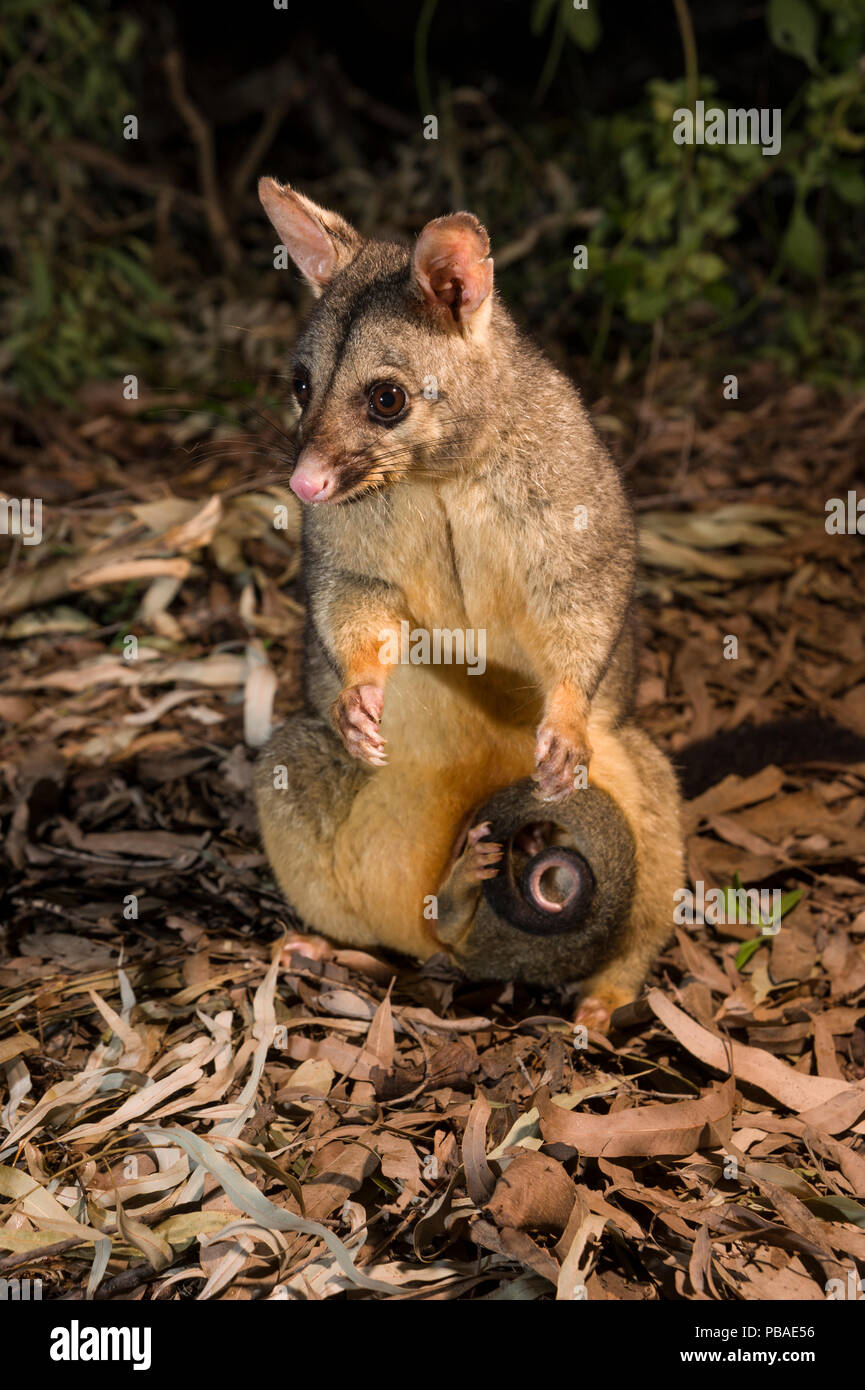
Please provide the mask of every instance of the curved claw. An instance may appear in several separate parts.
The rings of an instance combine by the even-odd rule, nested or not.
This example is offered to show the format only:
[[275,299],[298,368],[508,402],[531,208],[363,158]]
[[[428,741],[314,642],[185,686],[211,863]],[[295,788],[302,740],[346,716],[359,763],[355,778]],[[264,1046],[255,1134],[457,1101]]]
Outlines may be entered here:
[[373,766],[382,766],[386,763],[385,742],[378,729],[383,710],[383,692],[380,687],[370,684],[349,687],[341,692],[332,708],[332,721],[349,754]]
[[469,882],[479,882],[496,876],[499,871],[499,862],[503,853],[503,846],[499,843],[487,840],[491,827],[488,821],[472,827],[467,834],[465,847],[461,856],[461,866]]
[[591,756],[591,750],[584,735],[566,734],[546,724],[539,731],[535,750],[536,770],[534,779],[536,783],[536,796],[543,801],[560,802],[575,789],[578,772],[582,769],[587,769]]

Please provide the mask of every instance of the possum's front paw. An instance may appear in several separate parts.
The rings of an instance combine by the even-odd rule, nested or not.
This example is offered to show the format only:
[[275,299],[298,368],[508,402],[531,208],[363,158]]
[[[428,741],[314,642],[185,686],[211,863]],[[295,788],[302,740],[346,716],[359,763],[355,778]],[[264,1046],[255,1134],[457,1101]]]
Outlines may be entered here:
[[382,688],[371,684],[353,686],[343,690],[332,707],[332,720],[349,754],[375,766],[385,765],[385,742],[377,730],[382,717],[384,696]]
[[588,769],[591,753],[585,728],[581,726],[566,728],[552,722],[544,722],[538,732],[535,754],[536,768],[535,779],[537,797],[541,800],[551,802],[561,801],[575,789],[580,772]]

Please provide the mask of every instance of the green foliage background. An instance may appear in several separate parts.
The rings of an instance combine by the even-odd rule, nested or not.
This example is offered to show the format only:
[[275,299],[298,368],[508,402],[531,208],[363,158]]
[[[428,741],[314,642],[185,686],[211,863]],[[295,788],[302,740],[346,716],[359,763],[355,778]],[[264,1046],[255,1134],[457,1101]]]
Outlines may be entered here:
[[[803,83],[782,116],[783,146],[776,156],[764,156],[756,145],[679,146],[672,142],[673,112],[703,98],[707,108],[741,105],[726,100],[713,77],[695,72],[675,82],[649,81],[642,106],[619,113],[612,119],[588,118],[587,159],[594,198],[603,210],[588,240],[588,277],[602,295],[601,327],[593,353],[596,362],[604,354],[613,313],[620,312],[633,324],[663,322],[684,343],[737,328],[780,288],[787,288],[766,348],[789,372],[805,371],[831,385],[848,374],[860,381],[865,370],[865,281],[861,253],[865,200],[865,0],[772,0],[764,7],[771,44],[802,62]],[[551,54],[559,52],[564,37],[584,49],[594,49],[602,37],[597,11],[575,9],[572,0],[536,0],[533,24],[552,29]],[[774,259],[765,274],[744,261],[739,239],[745,215],[759,222]],[[828,278],[826,234],[817,226],[817,217],[839,246],[848,265]],[[583,284],[584,271],[573,271],[574,284]]]
[[[799,65],[802,80],[783,112],[783,142],[779,155],[765,158],[758,146],[680,146],[672,141],[673,112],[701,98],[709,105],[738,106],[700,66],[686,0],[671,0],[682,42],[680,79],[648,81],[642,97],[609,115],[575,112],[579,140],[568,139],[545,112],[544,99],[571,51],[615,60],[615,41],[601,0],[577,10],[572,0],[536,0],[523,12],[526,37],[538,59],[534,113],[519,132],[529,157],[555,166],[568,186],[588,190],[594,215],[580,239],[588,248],[588,269],[570,268],[559,253],[533,259],[531,291],[538,320],[554,313],[566,281],[579,310],[574,331],[594,365],[639,363],[660,342],[690,353],[734,334],[739,350],[774,358],[784,371],[842,390],[865,382],[865,270],[861,261],[865,197],[865,0],[767,0],[764,12],[768,49]],[[138,19],[99,0],[86,4],[7,0],[0,42],[4,70],[0,149],[0,231],[8,248],[0,273],[2,301],[0,368],[12,390],[28,400],[70,401],[84,382],[118,376],[146,362],[161,379],[184,374],[169,362],[178,324],[195,317],[187,282],[156,259],[154,195],[121,188],[80,147],[127,159],[122,118],[135,109],[142,51],[150,41]],[[466,200],[495,227],[498,244],[522,233],[534,210],[517,170],[504,176],[495,191],[466,175]],[[425,0],[415,32],[415,70],[420,109],[448,109],[449,85],[430,73],[426,51],[444,12],[435,0]],[[194,278],[217,274],[209,258],[206,224],[176,216],[170,226]],[[250,291],[256,266],[251,256],[236,291]],[[417,160],[430,157],[417,120]],[[507,273],[520,295],[525,267]]]
[[[2,304],[0,367],[25,399],[64,401],[84,382],[130,370],[130,363],[172,341],[171,325],[160,311],[171,299],[148,272],[152,251],[146,239],[129,230],[105,237],[100,228],[114,217],[111,206],[95,206],[86,171],[67,146],[74,139],[120,153],[123,117],[133,108],[126,77],[142,35],[133,18],[111,15],[105,4],[45,4],[38,0],[6,0],[0,35],[0,54],[9,90],[0,127],[0,230],[7,252],[0,282]],[[146,220],[134,214],[125,221]]]

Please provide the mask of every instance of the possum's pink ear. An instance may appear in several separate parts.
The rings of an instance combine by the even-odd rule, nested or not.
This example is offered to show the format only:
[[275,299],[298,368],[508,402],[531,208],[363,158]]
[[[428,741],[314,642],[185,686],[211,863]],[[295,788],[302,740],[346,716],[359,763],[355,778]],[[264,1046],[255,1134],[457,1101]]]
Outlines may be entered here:
[[426,302],[434,306],[447,309],[454,323],[475,328],[488,317],[493,283],[493,262],[489,255],[490,245],[486,230],[471,213],[460,212],[429,222],[422,230],[414,251],[412,266],[415,280]]
[[318,296],[334,275],[352,261],[363,243],[363,238],[341,217],[324,209],[286,185],[280,185],[274,178],[261,178],[258,187],[260,201],[288,254]]

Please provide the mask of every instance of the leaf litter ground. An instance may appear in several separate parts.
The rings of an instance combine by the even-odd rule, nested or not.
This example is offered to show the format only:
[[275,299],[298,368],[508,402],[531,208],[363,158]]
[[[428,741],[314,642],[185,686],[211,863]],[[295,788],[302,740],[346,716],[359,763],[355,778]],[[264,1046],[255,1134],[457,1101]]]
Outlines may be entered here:
[[[45,543],[14,548],[0,583],[0,809],[4,830],[0,975],[0,1275],[41,1277],[46,1297],[150,1300],[279,1298],[718,1300],[824,1299],[828,1282],[865,1276],[865,767],[824,764],[725,776],[686,807],[690,879],[784,889],[790,907],[774,937],[746,924],[679,926],[637,1004],[619,1013],[613,1033],[575,1046],[568,993],[533,994],[519,985],[472,987],[439,956],[425,966],[344,949],[315,960],[285,944],[297,925],[275,888],[258,842],[249,786],[256,745],[299,698],[298,516],[283,473],[264,470],[261,456],[278,448],[290,416],[232,425],[200,403],[156,396],[124,410],[93,393],[87,420],[59,411],[40,418],[0,401],[0,430],[11,495],[45,499]],[[629,478],[642,526],[645,650],[639,696],[642,721],[672,755],[692,739],[778,716],[818,712],[865,733],[865,575],[861,537],[826,534],[824,503],[853,489],[864,402],[833,403],[755,367],[734,404],[697,379],[682,399],[683,368],[663,364],[640,400],[612,391],[592,408]],[[738,660],[722,658],[729,635],[738,638]]]

